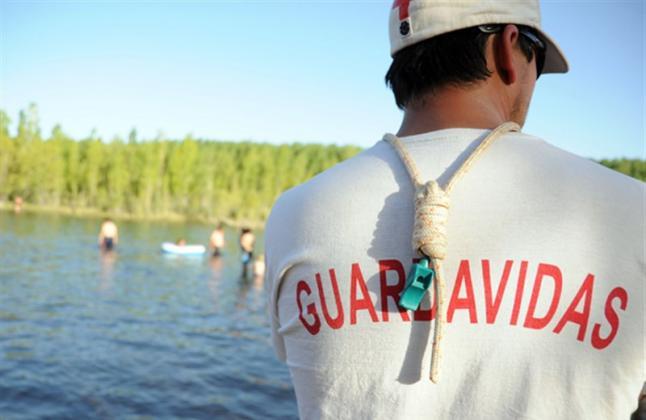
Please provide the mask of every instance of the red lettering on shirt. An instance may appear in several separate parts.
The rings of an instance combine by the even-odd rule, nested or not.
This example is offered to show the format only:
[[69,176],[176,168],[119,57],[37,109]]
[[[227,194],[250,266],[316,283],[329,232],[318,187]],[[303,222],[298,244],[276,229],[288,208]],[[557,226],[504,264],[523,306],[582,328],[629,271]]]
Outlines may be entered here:
[[[397,302],[405,285],[406,277],[403,265],[397,260],[380,260],[379,263],[380,287],[381,295],[381,305],[382,321],[386,322],[389,321],[388,302],[388,298],[394,301],[402,320],[406,321],[410,321],[410,318],[406,310],[398,306]],[[388,285],[387,280],[387,271],[394,271],[397,275],[398,280],[396,284]]]
[[299,318],[301,322],[308,332],[312,335],[316,335],[320,331],[321,323],[320,319],[317,313],[315,304],[311,303],[307,305],[307,313],[313,317],[313,322],[309,323],[304,316],[301,298],[303,292],[310,297],[311,291],[310,287],[304,280],[300,280],[297,284],[296,291],[296,298],[297,304],[299,311]]
[[[560,270],[557,266],[541,263],[538,267],[533,289],[524,324],[525,328],[542,329],[550,322],[557,308],[560,298],[562,287],[562,275]],[[546,314],[542,317],[536,317],[535,312],[544,277],[551,277],[554,282],[554,290],[549,308]]]
[[[477,323],[477,315],[473,288],[469,264],[469,260],[462,260],[459,266],[454,288],[449,303],[447,313],[447,322],[451,322],[456,309],[467,309],[469,312],[470,323]],[[460,292],[463,284],[466,292],[466,298],[459,298]]]
[[424,309],[425,303],[431,300],[431,296],[434,296],[434,293],[429,291],[428,295],[430,300],[423,299],[420,306],[417,310],[413,312],[413,321],[431,321],[435,319],[436,312],[437,308],[437,299],[432,299],[432,305],[427,305],[431,307]]
[[317,272],[315,276],[323,314],[327,324],[333,329],[338,329],[343,325],[344,319],[344,313],[341,299],[338,287],[335,270],[330,268],[329,273],[330,281],[333,291],[337,314],[336,318],[332,318],[329,313],[322,282],[321,275]]
[[605,316],[610,325],[611,330],[606,338],[602,338],[600,334],[601,325],[597,323],[594,326],[592,332],[591,343],[594,348],[601,350],[610,345],[616,336],[619,326],[619,318],[616,311],[612,305],[612,301],[619,298],[619,305],[620,309],[625,311],[628,301],[628,296],[626,290],[621,287],[615,287],[609,294],[606,300],[605,307]]
[[521,265],[519,273],[515,296],[510,323],[512,325],[517,325],[523,295],[528,263],[527,261],[521,261]]
[[[357,312],[360,310],[368,310],[368,311],[373,322],[378,322],[377,314],[369,295],[361,270],[359,263],[353,263],[351,271],[350,298],[350,324],[356,324],[357,320]],[[363,298],[357,299],[357,285],[361,293],[362,297]]]
[[492,292],[490,268],[490,264],[489,260],[482,260],[482,266],[484,289],[486,316],[486,322],[490,324],[494,323],[496,319],[507,283],[512,266],[513,261],[507,260],[504,267],[502,276],[497,290],[495,299],[492,302]]
[[[584,341],[586,331],[590,315],[594,281],[594,277],[592,274],[588,274],[580,288],[553,331],[557,334],[561,332],[568,321],[579,325],[579,330],[577,334],[577,340]],[[577,307],[583,298],[583,307],[581,312],[577,311]]]
[[[317,335],[325,324],[334,331],[346,326],[347,314],[349,309],[350,326],[361,322],[379,322],[378,314],[370,295],[361,266],[355,262],[351,266],[349,278],[338,279],[336,268],[328,269],[329,285],[324,285],[324,275],[315,272],[314,279],[316,285],[314,292],[308,282],[301,280],[297,282],[295,295],[299,320],[309,334]],[[381,322],[432,321],[437,313],[437,297],[433,287],[424,298],[419,309],[411,313],[397,306],[399,295],[405,286],[405,267],[400,261],[393,259],[379,260],[370,277],[375,278],[378,269],[379,281],[370,284],[375,288],[372,292],[380,297]],[[536,268],[535,280],[530,293],[523,326],[532,329],[544,329],[552,320],[561,303],[565,307],[567,301],[560,302],[564,280],[574,288],[579,282],[572,283],[572,279],[565,279],[559,267],[542,262]],[[560,316],[553,330],[554,334],[562,334],[569,322],[577,327],[576,340],[585,342],[590,317],[602,311],[592,305],[596,277],[589,273],[580,284],[575,295]],[[597,323],[593,325],[590,343],[594,349],[603,350],[612,344],[619,331],[621,313],[627,309],[629,298],[626,288],[616,287],[608,294],[603,311],[606,322]],[[500,279],[497,286],[492,283],[492,271],[496,271],[490,260],[481,260],[483,286],[482,290],[485,308],[485,323],[495,324],[501,307],[507,308],[512,302],[502,305],[512,267],[519,264],[508,259],[500,269]],[[455,312],[459,309],[467,310],[471,324],[477,323],[477,308],[469,260],[463,260],[459,263],[447,311],[447,322],[452,322]],[[510,323],[516,325],[520,315],[529,263],[521,260]],[[363,310],[369,312],[359,321],[356,314]],[[548,308],[543,316],[537,314],[539,303],[541,308]],[[393,303],[400,315],[392,317],[389,308],[394,314]],[[549,277],[553,283],[553,291],[547,284]],[[344,302],[349,302],[349,308],[344,306]]]

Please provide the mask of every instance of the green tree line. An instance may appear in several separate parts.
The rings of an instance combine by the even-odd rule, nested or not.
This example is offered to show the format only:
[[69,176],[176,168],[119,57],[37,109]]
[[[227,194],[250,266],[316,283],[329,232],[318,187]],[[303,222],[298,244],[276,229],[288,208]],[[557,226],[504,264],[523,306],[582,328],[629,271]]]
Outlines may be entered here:
[[127,139],[115,138],[108,142],[103,141],[94,134],[79,140],[72,139],[57,125],[47,139],[41,136],[36,107],[32,105],[25,111],[20,112],[15,136],[10,135],[10,120],[5,112],[0,111],[0,201],[13,199],[18,196],[31,205],[77,209],[92,209],[107,213],[140,216],[156,216],[175,215],[212,220],[260,222],[266,218],[274,201],[281,192],[304,181],[331,166],[356,154],[361,148],[350,146],[293,144],[289,145],[275,145],[246,142],[224,142],[200,140],[187,136],[180,141],[157,138],[140,142],[134,129]]
[[603,159],[598,162],[609,168],[617,171],[642,181],[646,181],[646,161],[637,159],[627,159]]
[[[141,141],[133,129],[128,139],[115,138],[107,143],[93,134],[81,140],[72,139],[57,125],[46,139],[41,134],[36,106],[32,105],[26,111],[20,111],[15,137],[10,134],[10,118],[0,109],[0,201],[11,200],[19,196],[31,205],[77,209],[88,209],[110,213],[145,217],[150,216],[180,215],[193,218],[259,222],[266,218],[275,199],[283,191],[308,179],[329,167],[358,153],[362,149],[352,146],[290,144],[278,145],[243,142],[206,141],[186,136],[181,142],[160,138]],[[600,160],[601,164],[641,180],[646,180],[646,161],[635,159]]]

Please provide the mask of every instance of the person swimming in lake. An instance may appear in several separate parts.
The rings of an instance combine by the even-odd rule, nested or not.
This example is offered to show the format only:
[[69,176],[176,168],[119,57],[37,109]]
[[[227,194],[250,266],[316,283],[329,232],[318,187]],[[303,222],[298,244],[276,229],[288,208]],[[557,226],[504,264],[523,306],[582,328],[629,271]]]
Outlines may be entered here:
[[109,251],[114,249],[118,242],[118,229],[116,225],[110,218],[106,218],[102,223],[100,228],[100,232],[98,238],[98,243],[101,249],[105,251]]
[[251,262],[253,257],[253,253],[255,242],[255,237],[250,228],[242,228],[239,240],[240,245],[242,253],[242,270],[243,276],[246,276],[248,267]]
[[225,244],[224,231],[224,227],[222,223],[219,223],[216,228],[211,234],[209,241],[209,246],[212,250],[212,256],[217,257],[221,255]]

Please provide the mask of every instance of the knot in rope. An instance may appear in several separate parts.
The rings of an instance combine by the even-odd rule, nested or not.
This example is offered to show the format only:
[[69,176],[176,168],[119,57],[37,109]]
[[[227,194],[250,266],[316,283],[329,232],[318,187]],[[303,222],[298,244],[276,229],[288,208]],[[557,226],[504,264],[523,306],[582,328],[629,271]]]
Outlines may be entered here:
[[415,187],[415,218],[412,244],[415,251],[421,252],[430,259],[437,276],[434,282],[437,306],[431,363],[430,378],[435,384],[439,381],[439,367],[441,356],[441,350],[440,343],[442,339],[445,320],[444,299],[444,277],[442,265],[442,260],[446,257],[447,247],[447,226],[449,207],[449,194],[457,181],[466,173],[473,163],[491,143],[504,134],[511,131],[520,131],[519,125],[514,122],[507,122],[500,125],[490,132],[460,166],[443,189],[433,180],[424,184],[414,161],[402,142],[397,136],[390,134],[385,134],[384,139],[394,147],[404,164]]
[[424,255],[433,259],[443,260],[446,256],[447,248],[447,226],[450,200],[448,195],[438,184],[434,179],[428,182],[419,186],[416,191],[415,202],[415,220],[412,241],[413,249],[421,251]]

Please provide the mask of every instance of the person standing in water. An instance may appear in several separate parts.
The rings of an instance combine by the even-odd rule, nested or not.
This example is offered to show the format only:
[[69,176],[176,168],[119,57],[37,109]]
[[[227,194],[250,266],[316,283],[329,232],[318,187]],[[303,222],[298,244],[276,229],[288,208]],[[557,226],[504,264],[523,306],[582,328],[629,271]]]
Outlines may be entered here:
[[98,243],[101,249],[105,251],[110,251],[117,245],[118,241],[118,229],[116,225],[110,218],[106,218],[101,225],[100,232],[98,238]]
[[242,262],[243,276],[246,276],[248,267],[252,260],[253,256],[253,250],[255,243],[255,237],[250,228],[242,228],[240,237],[239,242],[241,248],[242,254]]
[[221,256],[225,243],[224,232],[224,227],[222,223],[219,223],[216,228],[211,234],[209,241],[209,246],[213,251],[211,256],[215,257]]

